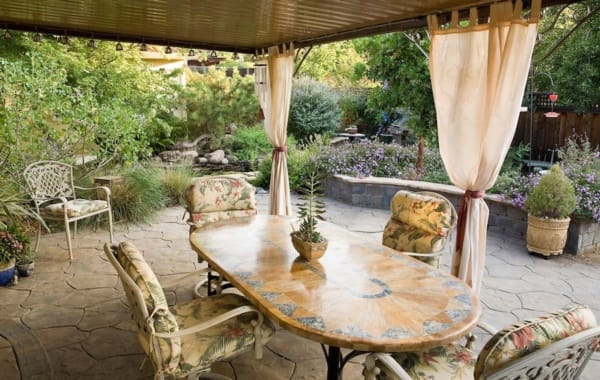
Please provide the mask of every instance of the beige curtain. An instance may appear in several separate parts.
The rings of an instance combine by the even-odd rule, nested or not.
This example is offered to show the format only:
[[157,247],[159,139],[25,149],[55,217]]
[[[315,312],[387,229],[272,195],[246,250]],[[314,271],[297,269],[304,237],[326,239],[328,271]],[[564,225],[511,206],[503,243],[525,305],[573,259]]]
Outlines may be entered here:
[[293,44],[280,46],[269,47],[266,59],[266,72],[263,78],[263,83],[256,86],[257,95],[265,118],[264,123],[265,129],[270,142],[274,146],[270,186],[270,198],[269,213],[273,215],[291,215],[292,211],[287,166],[287,150],[286,145],[287,127],[290,103],[293,71],[294,55]]
[[467,282],[476,292],[480,291],[485,261],[486,234],[489,211],[483,197],[484,192],[494,184],[513,137],[519,113],[536,36],[540,5],[540,0],[534,0],[528,21],[521,18],[522,5],[519,0],[513,7],[511,2],[491,4],[489,23],[476,26],[478,17],[475,8],[470,11],[469,27],[459,26],[458,12],[453,12],[451,25],[445,29],[439,29],[436,15],[428,18],[432,39],[430,57],[430,71],[437,115],[440,150],[447,171],[453,183],[465,191],[461,206],[457,236],[457,244],[452,263],[452,273]]

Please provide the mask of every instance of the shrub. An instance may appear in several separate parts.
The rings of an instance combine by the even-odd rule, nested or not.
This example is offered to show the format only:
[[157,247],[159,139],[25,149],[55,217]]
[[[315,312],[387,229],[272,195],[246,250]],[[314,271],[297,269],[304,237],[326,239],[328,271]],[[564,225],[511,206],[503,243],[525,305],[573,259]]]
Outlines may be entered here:
[[178,167],[176,168],[167,168],[161,172],[160,181],[164,189],[166,200],[166,206],[185,205],[184,193],[192,182],[194,174],[191,168],[187,167]]
[[[287,163],[288,171],[290,190],[294,191],[298,191],[303,184],[305,173],[312,154],[310,149],[299,149],[293,141],[288,141]],[[269,188],[272,164],[272,158],[270,155],[262,160],[259,165],[257,178],[251,182],[253,185],[267,189]]]
[[576,209],[577,201],[574,188],[571,182],[565,175],[559,165],[553,165],[549,172],[542,176],[537,186],[534,187],[525,202],[525,210],[530,214],[537,217],[544,217],[556,219],[563,219],[567,217]]
[[149,221],[153,215],[165,205],[166,197],[164,189],[161,183],[160,176],[158,169],[150,168],[146,168],[142,166],[134,166],[123,172],[124,181],[123,185],[114,187],[112,191],[111,199],[115,220],[126,220],[132,223],[141,223]]
[[324,84],[307,78],[302,78],[294,81],[291,98],[288,125],[288,132],[295,137],[300,144],[305,144],[309,142],[311,137],[318,135],[323,135],[332,134],[339,128],[340,124],[341,111],[338,105],[338,96],[331,88]]
[[342,123],[344,127],[346,127],[352,124],[359,126],[359,132],[368,134],[369,135],[373,133],[373,129],[379,125],[378,116],[376,112],[368,108],[368,98],[370,89],[359,88],[355,88],[343,92],[339,100],[339,104],[342,114]]
[[254,165],[260,157],[263,157],[269,155],[273,149],[269,141],[264,128],[262,125],[256,125],[252,127],[240,127],[236,129],[226,147],[234,155],[241,160],[246,160]]

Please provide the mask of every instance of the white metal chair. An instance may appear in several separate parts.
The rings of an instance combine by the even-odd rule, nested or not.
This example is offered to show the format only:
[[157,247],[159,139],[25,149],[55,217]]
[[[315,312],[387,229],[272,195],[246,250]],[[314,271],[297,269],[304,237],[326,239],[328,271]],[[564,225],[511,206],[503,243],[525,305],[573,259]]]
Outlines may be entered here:
[[449,200],[440,194],[432,192],[413,192],[400,190],[393,197],[390,205],[391,215],[384,229],[382,240],[382,244],[438,268],[441,266],[441,257],[451,245],[451,235],[457,223],[457,214],[455,208]]
[[418,352],[393,353],[372,353],[366,357],[364,374],[366,380],[393,379],[409,380],[416,379],[437,380],[442,379],[481,379],[498,380],[519,379],[568,380],[577,379],[593,353],[599,349],[600,331],[593,313],[587,306],[571,306],[537,318],[520,322],[498,332],[489,329],[485,324],[479,326],[493,335],[476,358],[470,349],[455,343]]
[[152,362],[155,370],[155,378],[197,378],[197,374],[209,372],[212,364],[217,361],[229,359],[244,352],[254,349],[256,358],[261,359],[263,346],[274,333],[275,328],[248,300],[238,294],[226,294],[194,299],[169,307],[160,283],[140,252],[129,242],[123,242],[116,246],[104,245],[104,251],[110,262],[117,272],[125,291],[133,318],[137,325],[137,335],[143,349]]
[[[77,233],[77,221],[81,219],[104,213],[108,213],[109,234],[111,243],[113,239],[112,216],[110,197],[110,190],[106,187],[101,186],[88,188],[74,186],[72,165],[54,161],[39,161],[28,166],[23,173],[37,212],[44,220],[64,221],[65,231],[70,260],[73,256],[70,229],[70,222],[74,223],[73,239]],[[75,189],[91,191],[100,189],[104,194],[104,200],[93,200],[77,198]],[[39,225],[34,252],[38,250],[41,234],[41,225]]]

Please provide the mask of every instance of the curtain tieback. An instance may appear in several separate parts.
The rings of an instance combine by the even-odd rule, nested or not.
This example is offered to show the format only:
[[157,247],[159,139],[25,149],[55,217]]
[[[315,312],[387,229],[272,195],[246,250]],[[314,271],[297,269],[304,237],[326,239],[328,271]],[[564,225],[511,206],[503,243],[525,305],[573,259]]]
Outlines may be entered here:
[[457,230],[456,245],[456,251],[461,251],[465,233],[468,204],[472,199],[479,199],[484,197],[486,191],[478,190],[466,190],[462,198],[458,214]]
[[287,153],[287,146],[282,146],[278,147],[275,147],[273,150],[272,157],[274,161],[278,155],[282,153]]

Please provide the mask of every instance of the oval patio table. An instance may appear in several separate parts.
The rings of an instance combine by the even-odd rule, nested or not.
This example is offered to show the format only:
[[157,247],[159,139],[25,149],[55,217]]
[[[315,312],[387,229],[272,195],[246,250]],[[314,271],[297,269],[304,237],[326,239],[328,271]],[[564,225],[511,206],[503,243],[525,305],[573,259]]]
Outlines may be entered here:
[[[292,219],[280,216],[260,215],[254,217],[214,224],[190,233],[190,242],[193,249],[217,271],[237,288],[267,317],[290,332],[322,344],[327,358],[328,380],[339,380],[343,366],[349,358],[363,352],[396,352],[420,350],[455,341],[469,333],[477,323],[481,310],[478,298],[464,282],[442,271],[381,245],[366,241],[360,236],[331,223],[319,222],[319,229],[329,242],[328,250],[320,260],[308,262],[300,258],[292,246],[290,235]],[[345,359],[341,354],[340,347],[354,350]]]

